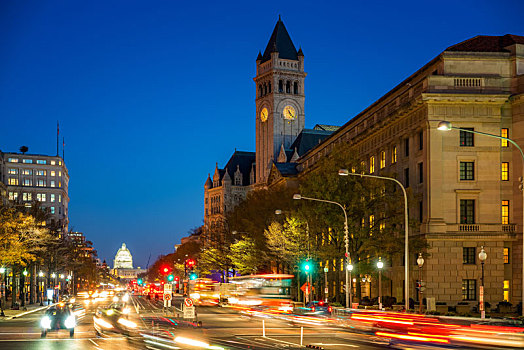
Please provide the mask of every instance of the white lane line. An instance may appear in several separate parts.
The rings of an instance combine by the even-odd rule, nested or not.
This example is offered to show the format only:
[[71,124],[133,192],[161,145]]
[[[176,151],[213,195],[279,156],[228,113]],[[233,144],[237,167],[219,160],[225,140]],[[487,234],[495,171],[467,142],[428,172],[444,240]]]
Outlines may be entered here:
[[357,348],[360,346],[349,344],[341,344],[335,343],[337,344],[325,343],[312,343],[308,345],[321,346],[339,346],[352,347]]
[[90,342],[94,344],[97,349],[100,349],[99,345],[94,341],[91,339],[89,339]]

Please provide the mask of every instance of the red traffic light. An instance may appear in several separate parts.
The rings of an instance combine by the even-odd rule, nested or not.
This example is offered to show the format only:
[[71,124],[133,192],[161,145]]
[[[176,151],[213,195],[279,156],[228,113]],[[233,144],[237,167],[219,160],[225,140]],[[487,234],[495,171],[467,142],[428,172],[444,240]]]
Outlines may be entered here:
[[197,263],[196,262],[194,259],[188,259],[186,262],[188,266],[192,267],[193,266]]
[[174,280],[178,282],[180,279],[180,277],[179,276],[175,276]]
[[168,275],[172,269],[168,266],[165,265],[160,268],[160,270],[161,274],[166,275]]
[[167,268],[168,267],[164,268],[164,272],[166,273],[170,270]]

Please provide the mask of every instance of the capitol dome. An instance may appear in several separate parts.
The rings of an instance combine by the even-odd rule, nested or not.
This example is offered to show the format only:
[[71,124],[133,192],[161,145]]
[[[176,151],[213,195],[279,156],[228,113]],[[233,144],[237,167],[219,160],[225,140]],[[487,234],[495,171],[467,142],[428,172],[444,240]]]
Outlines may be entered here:
[[117,252],[115,256],[114,263],[114,269],[118,269],[123,268],[132,269],[133,267],[132,256],[130,252],[127,248],[125,243],[123,243],[122,246]]

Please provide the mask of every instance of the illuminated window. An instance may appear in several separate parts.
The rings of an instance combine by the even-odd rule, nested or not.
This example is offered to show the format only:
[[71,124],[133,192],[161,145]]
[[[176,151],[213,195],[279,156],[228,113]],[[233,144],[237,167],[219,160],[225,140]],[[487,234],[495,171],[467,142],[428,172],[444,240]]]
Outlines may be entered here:
[[46,176],[47,173],[46,170],[37,170],[36,172],[35,170],[35,175],[40,176]]
[[55,207],[50,207],[51,213],[51,214],[55,214]]
[[344,293],[344,282],[342,281],[340,281],[340,293]]
[[62,197],[59,193],[58,200],[58,202],[61,203],[62,201]]
[[58,165],[62,165],[62,161],[59,160],[58,163]]
[[380,215],[381,219],[379,225],[379,229],[380,231],[384,230],[386,225],[385,224],[385,214],[383,213]]
[[502,162],[501,165],[501,180],[504,181],[508,181],[509,179],[509,162]]
[[46,164],[46,160],[37,160],[36,163],[39,164]]
[[380,154],[380,169],[383,169],[386,165],[386,155],[385,151],[381,151]]
[[50,200],[51,202],[55,202],[55,194],[50,194]]
[[56,161],[55,160],[51,160],[50,164],[51,162],[51,165],[55,165],[56,163]]
[[509,224],[509,200],[502,200],[502,213],[501,211],[502,217],[502,224],[506,225]]
[[340,271],[344,271],[344,259],[342,259],[344,258],[340,259]]
[[19,161],[19,159],[15,158],[8,158],[8,162],[14,163],[18,163]]
[[18,185],[18,179],[16,178],[9,178],[8,180],[8,184],[10,185],[14,185],[14,186]]
[[336,271],[336,259],[333,259],[333,271]]
[[52,180],[50,182],[50,187],[55,187],[55,182],[56,181]]
[[33,162],[33,160],[31,159],[23,159],[23,163],[30,164],[34,163]]
[[375,167],[375,157],[373,156],[371,157],[370,158],[370,162],[369,166],[370,164],[369,170],[371,174],[374,173]]
[[44,193],[37,193],[37,197],[36,197],[38,201],[43,202],[47,201],[46,200],[46,194]]
[[61,188],[62,186],[61,185],[61,181],[58,182],[58,187]]
[[32,170],[30,169],[25,169],[22,171],[23,175],[32,175]]
[[503,300],[509,302],[510,294],[510,281],[508,280],[504,280],[503,283]]
[[364,172],[366,167],[366,165],[364,161],[361,161],[360,165],[361,167],[361,171]]
[[473,131],[475,129],[471,128],[461,128],[462,129],[460,132],[460,146],[463,147],[473,147],[474,145],[474,134],[470,132],[464,130],[469,130]]
[[[501,131],[501,136],[507,138],[509,138],[509,129],[507,128],[502,128]],[[506,140],[501,140],[501,146],[504,147],[508,147],[508,141]]]
[[23,193],[23,201],[31,201],[32,199],[32,193]]
[[46,181],[42,179],[38,179],[36,185],[36,186],[41,187],[45,187],[46,185]]
[[463,264],[475,264],[476,262],[476,248],[474,247],[463,247]]
[[370,215],[369,218],[369,225],[370,229],[373,229],[374,223],[374,215]]
[[321,260],[319,263],[319,267],[322,268],[323,267],[323,263]]
[[16,192],[9,192],[8,196],[9,198],[9,200],[17,200],[18,196],[18,193]]
[[23,182],[23,186],[32,186],[32,180],[30,179],[24,179]]
[[58,176],[62,176],[62,174],[60,170],[58,173]]
[[397,147],[395,146],[393,146],[392,151],[392,164],[396,163],[397,161]]
[[460,180],[474,180],[474,162],[460,162]]
[[510,260],[509,253],[509,249],[508,247],[504,247],[503,250],[503,258],[504,264],[509,264]]
[[463,280],[462,281],[462,296],[463,300],[476,300],[476,280],[472,279],[465,279]]
[[11,167],[8,171],[8,174],[16,175],[18,173],[18,169],[12,168]]
[[50,174],[50,176],[56,176],[56,172],[55,171],[51,171]]

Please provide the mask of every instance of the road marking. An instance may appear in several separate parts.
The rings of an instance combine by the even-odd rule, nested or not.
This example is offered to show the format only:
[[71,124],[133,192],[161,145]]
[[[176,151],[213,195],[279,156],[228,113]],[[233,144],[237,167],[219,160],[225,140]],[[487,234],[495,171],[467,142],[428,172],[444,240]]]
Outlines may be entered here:
[[98,349],[100,349],[99,345],[94,341],[91,339],[88,340],[95,345]]
[[354,347],[358,348],[359,346],[354,345],[350,344],[341,344],[321,343],[312,343],[309,345],[322,346],[341,346],[350,347]]

